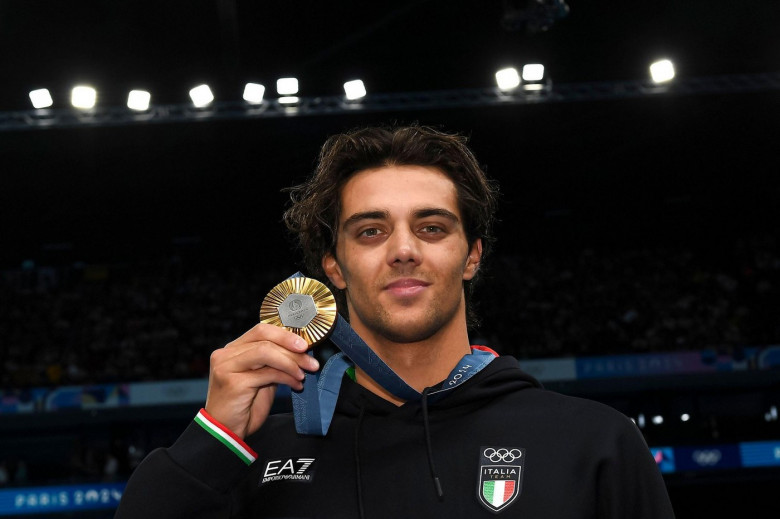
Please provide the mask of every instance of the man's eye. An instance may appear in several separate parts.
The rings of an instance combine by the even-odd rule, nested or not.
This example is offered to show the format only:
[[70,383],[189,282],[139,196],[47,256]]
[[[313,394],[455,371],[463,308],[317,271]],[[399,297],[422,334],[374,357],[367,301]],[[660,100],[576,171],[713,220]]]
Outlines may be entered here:
[[429,225],[422,228],[423,232],[431,234],[436,233],[443,232],[443,230],[441,227],[434,225]]
[[379,234],[379,230],[375,228],[370,228],[362,231],[359,235],[360,236],[370,237],[375,236]]

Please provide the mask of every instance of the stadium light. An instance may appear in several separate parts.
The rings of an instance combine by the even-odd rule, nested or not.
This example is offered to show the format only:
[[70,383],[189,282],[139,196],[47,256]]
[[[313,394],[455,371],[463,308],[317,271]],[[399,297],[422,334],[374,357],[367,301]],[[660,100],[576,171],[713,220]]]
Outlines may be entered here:
[[53,106],[53,100],[49,91],[45,88],[31,91],[29,94],[30,99],[34,108],[37,109],[47,108]]
[[200,108],[204,107],[210,104],[214,100],[214,96],[209,86],[205,84],[203,84],[196,87],[192,88],[189,92],[190,97],[195,107]]
[[367,92],[363,81],[358,79],[359,80],[354,80],[345,82],[343,86],[344,86],[345,95],[346,99],[350,101],[360,99],[366,96]]
[[544,65],[540,64],[527,64],[523,66],[522,73],[523,89],[528,91],[543,90],[545,86],[543,82],[545,73]]
[[71,92],[71,103],[73,107],[81,109],[90,109],[94,107],[96,103],[96,90],[92,87],[80,85],[73,88]]
[[298,93],[299,87],[297,78],[291,77],[281,78],[277,80],[277,93],[282,96],[293,96]]
[[536,82],[541,81],[544,77],[544,65],[540,64],[527,64],[523,66],[522,73],[522,80],[528,82]]
[[675,71],[673,63],[669,59],[664,59],[652,63],[649,68],[652,81],[657,84],[671,81],[675,76]]
[[687,413],[683,413],[680,418],[682,422],[688,422],[690,419],[690,415]]
[[660,425],[664,423],[664,421],[663,416],[659,415],[655,415],[652,419],[652,423],[656,425]]
[[252,83],[246,83],[243,93],[243,98],[247,103],[254,104],[262,104],[264,95],[265,88],[262,84]]
[[133,90],[129,92],[127,102],[127,107],[133,110],[138,111],[144,111],[148,110],[150,103],[151,95],[148,91],[138,90]]
[[498,88],[503,91],[512,90],[518,87],[521,81],[520,76],[515,68],[510,67],[508,68],[502,69],[496,72],[495,77]]

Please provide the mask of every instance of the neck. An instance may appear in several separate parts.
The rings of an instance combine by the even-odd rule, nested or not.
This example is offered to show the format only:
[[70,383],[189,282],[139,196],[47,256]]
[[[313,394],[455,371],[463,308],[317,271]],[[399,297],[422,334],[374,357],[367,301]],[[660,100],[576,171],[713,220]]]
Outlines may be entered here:
[[[412,343],[396,343],[381,337],[377,337],[357,323],[354,327],[356,331],[371,347],[374,352],[411,387],[420,392],[446,379],[463,356],[469,354],[471,350],[464,318],[462,325],[440,330],[436,335],[423,341]],[[376,382],[361,369],[356,367],[356,382],[378,396],[401,406],[405,401],[398,398]]]

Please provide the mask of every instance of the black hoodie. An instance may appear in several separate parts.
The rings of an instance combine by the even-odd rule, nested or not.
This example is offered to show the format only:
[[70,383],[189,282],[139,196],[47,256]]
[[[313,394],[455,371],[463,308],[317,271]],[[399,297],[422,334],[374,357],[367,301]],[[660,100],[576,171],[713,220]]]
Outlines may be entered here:
[[627,417],[604,405],[543,390],[537,381],[520,370],[513,357],[499,357],[468,381],[437,403],[409,402],[399,407],[369,392],[345,376],[333,422],[326,437],[298,436],[291,415],[273,415],[246,443],[257,452],[257,460],[248,466],[196,423],[192,423],[172,447],[151,452],[130,479],[116,516],[120,519],[163,518],[372,518],[442,517],[593,518],[673,518],[673,514],[663,480],[638,429]]

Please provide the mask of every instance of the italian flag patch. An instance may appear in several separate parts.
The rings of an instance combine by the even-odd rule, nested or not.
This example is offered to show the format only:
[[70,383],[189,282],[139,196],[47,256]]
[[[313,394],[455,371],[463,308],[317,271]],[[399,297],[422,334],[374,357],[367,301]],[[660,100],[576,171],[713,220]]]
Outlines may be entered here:
[[480,503],[487,509],[494,513],[501,512],[518,498],[521,492],[525,458],[525,448],[510,446],[481,446],[480,451],[479,478],[477,493]]
[[490,505],[496,509],[500,508],[513,497],[516,483],[513,481],[500,480],[498,481],[487,481],[483,482],[483,488],[482,492],[485,499]]

